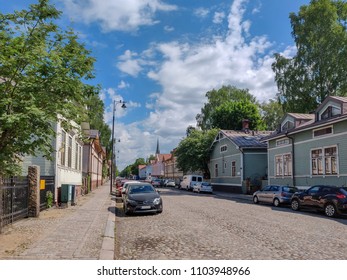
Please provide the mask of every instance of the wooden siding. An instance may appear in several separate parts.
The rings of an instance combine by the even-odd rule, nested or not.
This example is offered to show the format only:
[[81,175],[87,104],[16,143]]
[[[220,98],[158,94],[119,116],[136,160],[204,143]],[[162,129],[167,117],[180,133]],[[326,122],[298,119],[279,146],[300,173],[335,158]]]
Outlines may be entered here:
[[255,152],[251,151],[244,154],[244,179],[249,178],[252,180],[258,180],[260,181],[266,178],[268,173],[267,162],[267,155],[266,151],[259,152]]
[[[333,126],[333,134],[321,136],[322,137],[313,137],[312,130],[304,131],[292,136],[295,140],[294,150],[295,178],[295,185],[299,187],[305,188],[311,185],[320,184],[347,185],[347,121],[342,122],[331,125],[327,124],[327,126]],[[336,146],[338,154],[338,175],[311,175],[311,150],[319,148],[329,147],[331,146]],[[269,183],[274,184],[284,184],[293,185],[293,178],[288,177],[279,178],[275,176],[275,155],[287,153],[291,153],[292,149],[291,145],[273,148],[275,147],[276,139],[269,142],[269,148],[268,152],[269,156]]]

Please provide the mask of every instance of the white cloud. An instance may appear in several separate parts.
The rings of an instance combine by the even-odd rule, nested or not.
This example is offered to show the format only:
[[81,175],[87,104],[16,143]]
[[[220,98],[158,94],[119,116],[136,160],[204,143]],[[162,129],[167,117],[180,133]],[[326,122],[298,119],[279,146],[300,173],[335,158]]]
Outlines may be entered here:
[[117,87],[117,88],[122,89],[130,87],[129,86],[129,84],[122,80],[121,82],[120,80],[120,82]]
[[205,17],[209,14],[209,10],[205,8],[201,8],[203,7],[199,8],[198,8],[194,10],[194,15],[197,15],[195,16],[203,18]]
[[[136,75],[141,71],[147,70],[147,66],[152,65],[154,57],[160,56],[162,60],[157,62],[156,66],[147,71],[147,76],[162,87],[162,91],[153,93],[148,98],[145,107],[151,111],[143,122],[133,123],[129,126],[119,128],[120,132],[128,141],[121,157],[123,162],[133,162],[135,158],[147,156],[154,153],[156,141],[159,137],[161,152],[166,153],[175,148],[184,135],[188,126],[197,124],[195,118],[207,100],[205,96],[206,92],[212,89],[218,89],[224,85],[232,85],[243,89],[248,88],[253,95],[260,101],[264,101],[274,97],[277,90],[274,81],[274,74],[271,68],[273,60],[271,49],[272,45],[265,36],[250,38],[249,33],[252,23],[244,18],[246,0],[235,0],[231,6],[229,14],[224,17],[228,19],[228,31],[224,37],[202,38],[201,42],[191,43],[184,43],[175,41],[152,44],[149,49],[139,54],[128,51],[120,58],[123,64],[118,65],[125,73]],[[289,55],[296,51],[292,48],[287,48],[284,53]],[[135,66],[133,70],[126,62],[133,62]]]
[[174,27],[166,25],[165,27],[164,25],[164,30],[167,32],[171,32],[175,30]]
[[136,31],[141,26],[147,26],[157,24],[158,22],[155,18],[155,14],[160,11],[169,12],[177,9],[177,6],[168,4],[160,0],[126,0],[126,2],[117,0],[62,0],[68,13],[76,18],[78,18],[86,23],[97,22],[101,24],[102,29],[106,32],[117,30],[118,31]]
[[214,15],[213,19],[213,23],[218,24],[222,23],[225,17],[225,13],[223,12],[215,12]]
[[119,61],[117,64],[117,67],[122,71],[132,76],[136,77],[138,74],[142,69],[141,65],[141,60],[135,59],[133,58],[138,56],[136,53],[132,53],[131,51],[127,50],[124,54],[118,57]]

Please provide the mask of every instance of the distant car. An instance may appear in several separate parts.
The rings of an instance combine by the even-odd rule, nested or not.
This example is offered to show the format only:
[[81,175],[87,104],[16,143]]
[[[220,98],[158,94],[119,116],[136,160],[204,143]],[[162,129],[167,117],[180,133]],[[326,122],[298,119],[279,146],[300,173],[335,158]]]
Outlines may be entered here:
[[289,204],[291,203],[291,199],[294,193],[300,190],[297,189],[299,188],[289,186],[273,185],[268,185],[261,189],[262,190],[256,191],[253,195],[253,202],[256,204],[260,202],[268,203],[272,204],[276,207],[280,206],[282,204]]
[[150,184],[145,182],[143,183],[137,183],[129,185],[126,190],[123,197],[123,208],[125,215],[136,213],[161,213],[163,210],[163,202],[161,197],[157,190]]
[[130,181],[128,180],[123,179],[121,180],[117,180],[116,183],[116,197],[122,197],[122,189],[125,182]]
[[175,187],[175,181],[174,180],[170,180],[170,179],[166,181],[164,185],[167,187]]
[[347,215],[347,188],[327,185],[315,185],[304,191],[298,192],[294,194],[291,200],[291,207],[295,212],[303,208],[309,209],[313,210],[324,211],[325,215],[329,217],[333,217],[339,215]]
[[162,180],[157,178],[158,179],[152,179],[151,182],[152,186],[157,187],[161,187],[162,185]]
[[134,180],[135,181],[129,181],[125,182],[121,190],[122,195],[121,195],[123,199],[124,194],[126,191],[129,185],[140,183],[142,182],[138,181]]
[[213,188],[211,184],[207,182],[202,182],[202,183],[194,185],[193,188],[193,192],[198,192],[198,193],[202,192],[207,193],[213,193]]
[[196,185],[201,184],[203,181],[203,176],[199,175],[184,175],[182,180],[180,183],[180,189],[185,189],[189,191],[192,191],[195,184]]

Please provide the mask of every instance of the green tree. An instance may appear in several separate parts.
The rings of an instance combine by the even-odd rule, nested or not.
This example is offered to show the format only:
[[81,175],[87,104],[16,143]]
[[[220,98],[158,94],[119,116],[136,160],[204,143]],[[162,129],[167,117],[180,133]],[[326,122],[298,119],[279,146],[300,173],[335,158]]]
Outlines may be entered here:
[[239,101],[227,101],[217,107],[210,117],[210,122],[213,128],[218,128],[228,130],[242,130],[242,122],[245,118],[249,120],[249,128],[252,130],[263,130],[265,127],[260,115],[259,108],[257,105],[247,100],[243,100]]
[[255,97],[249,93],[248,89],[239,89],[233,86],[224,86],[217,90],[213,89],[213,90],[207,92],[206,95],[208,102],[203,105],[205,106],[201,109],[201,113],[196,115],[197,125],[203,130],[207,130],[215,127],[211,124],[211,115],[213,114],[217,107],[221,106],[224,103],[228,101],[238,101],[247,100],[253,103],[257,103]]
[[290,13],[290,18],[292,29],[292,35],[295,41],[297,49],[297,54],[292,58],[287,58],[279,54],[275,54],[275,61],[272,66],[279,92],[278,95],[279,101],[282,105],[285,112],[295,112],[308,113],[312,111],[329,95],[345,96],[347,93],[347,65],[345,62],[347,59],[347,34],[346,30],[347,22],[347,3],[343,1],[319,0],[312,0],[309,5],[302,6],[298,14]]
[[54,22],[62,14],[47,0],[39,0],[37,4],[30,5],[27,10],[16,11],[12,14],[0,14],[0,90],[1,94],[0,103],[0,171],[4,175],[12,172],[23,154],[35,155],[39,151],[49,157],[53,151],[51,140],[54,135],[52,124],[57,121],[59,114],[65,120],[74,120],[78,123],[85,118],[84,100],[86,96],[92,94],[91,87],[82,82],[93,78],[94,58],[90,56],[90,52],[79,41],[73,30],[61,30]]
[[267,102],[263,102],[260,107],[261,107],[261,115],[264,123],[266,127],[266,130],[271,131],[273,131],[277,129],[277,127],[282,119],[284,115],[284,113],[281,104],[276,100],[271,99]]
[[218,132],[217,128],[205,131],[199,130],[192,130],[190,134],[180,142],[177,148],[174,153],[177,158],[177,167],[185,173],[197,171],[202,171],[206,178],[210,176],[209,168],[210,150],[211,145],[214,139]]

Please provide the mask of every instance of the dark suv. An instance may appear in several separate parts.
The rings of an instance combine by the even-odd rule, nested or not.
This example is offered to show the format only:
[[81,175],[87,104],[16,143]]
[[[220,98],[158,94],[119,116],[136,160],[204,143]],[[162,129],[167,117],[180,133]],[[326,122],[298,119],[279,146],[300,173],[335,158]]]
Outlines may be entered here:
[[297,192],[292,196],[291,201],[291,208],[296,211],[300,210],[300,208],[304,208],[324,211],[325,215],[331,217],[338,215],[347,214],[347,187],[341,187],[325,185],[317,185],[311,187],[305,191]]

